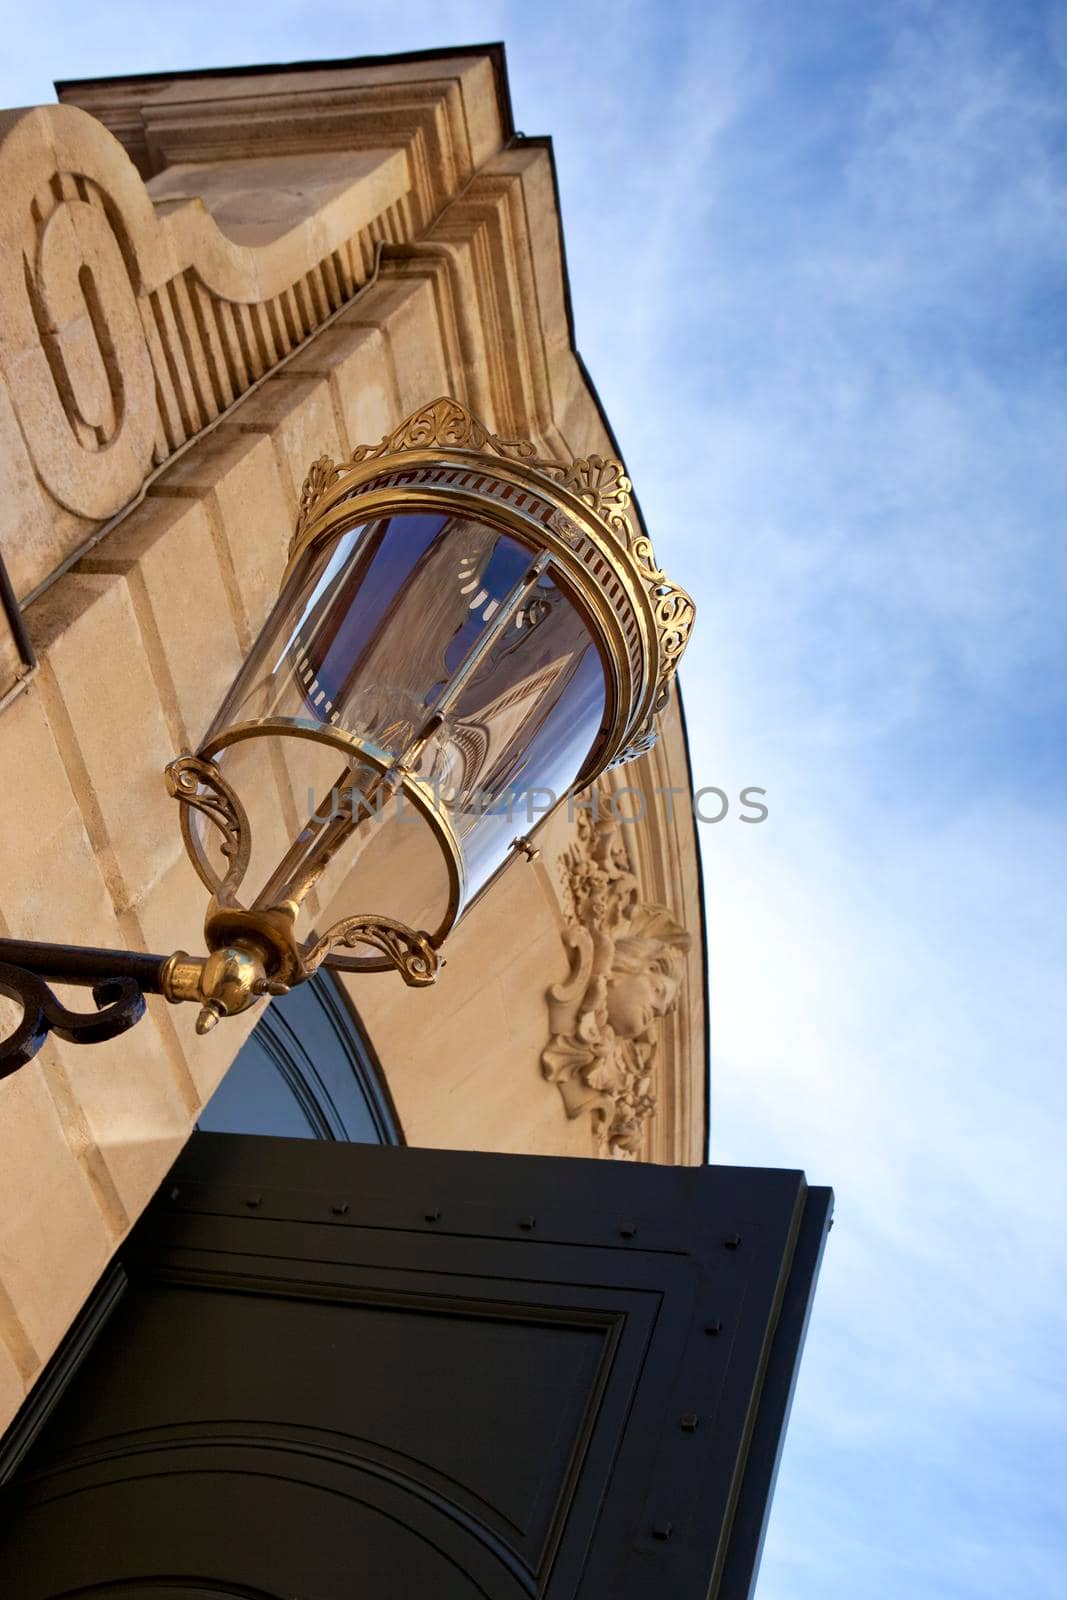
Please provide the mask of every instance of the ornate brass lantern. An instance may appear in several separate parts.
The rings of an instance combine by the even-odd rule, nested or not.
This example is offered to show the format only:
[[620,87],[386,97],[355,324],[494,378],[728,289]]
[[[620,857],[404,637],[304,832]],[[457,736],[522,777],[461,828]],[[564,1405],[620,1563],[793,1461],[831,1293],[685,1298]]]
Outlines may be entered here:
[[[199,1030],[308,978],[322,964],[353,971],[395,969],[413,986],[435,981],[441,945],[461,914],[518,848],[531,851],[524,833],[534,814],[591,783],[609,767],[646,751],[693,621],[693,602],[658,568],[649,539],[629,521],[630,484],[619,461],[593,456],[567,464],[538,458],[531,443],[499,439],[455,400],[440,398],[341,466],[321,457],[307,475],[279,599],[198,751],[170,763],[166,781],[180,804],[185,846],[211,897],[204,930],[209,955],[162,957],[157,988],[171,999],[200,1002]],[[296,808],[297,826],[277,853],[278,804],[263,806],[281,780]]]
[[[609,766],[646,750],[694,616],[691,598],[668,581],[627,517],[630,485],[619,462],[593,457],[566,465],[537,459],[530,443],[500,440],[454,400],[440,399],[341,467],[321,457],[308,474],[279,600],[197,754],[171,763],[167,780],[182,805],[185,844],[212,897],[205,933],[211,952],[244,951],[254,980],[274,990],[303,980],[321,963],[362,972],[394,967],[412,985],[433,982],[441,944],[467,905],[503,866],[537,795],[553,802],[590,783]],[[279,861],[260,863],[258,888],[245,907],[236,897],[254,853],[244,796],[269,789],[281,760],[305,820]],[[205,996],[204,1026],[244,997],[231,984]],[[299,919],[313,906],[342,912],[322,929],[298,933]],[[216,826],[223,859],[215,860],[196,812]]]

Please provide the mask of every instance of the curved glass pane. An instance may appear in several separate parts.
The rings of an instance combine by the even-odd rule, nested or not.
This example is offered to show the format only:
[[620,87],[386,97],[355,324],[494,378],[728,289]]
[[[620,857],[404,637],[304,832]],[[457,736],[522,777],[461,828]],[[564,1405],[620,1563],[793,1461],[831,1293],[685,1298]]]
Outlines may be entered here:
[[[458,839],[467,877],[464,904],[506,859],[510,842],[548,809],[547,797],[565,795],[597,740],[607,702],[603,669],[588,626],[532,550],[504,531],[465,516],[413,511],[371,520],[348,531],[327,549],[309,551],[290,581],[210,731],[277,718],[291,731],[333,728],[352,742],[344,754],[287,737],[282,761],[300,823],[298,839],[276,872],[260,857],[250,878],[267,904],[316,861],[326,840],[337,848],[319,896],[330,917],[370,910],[433,931],[446,913],[448,887],[441,847],[431,828],[381,780],[381,770],[399,762],[422,782],[424,797]],[[278,783],[278,759],[254,740],[224,750],[219,765],[242,794],[266,794]]]
[[527,831],[568,792],[596,740],[605,713],[605,682],[601,660],[584,621],[546,572],[494,644],[455,704],[453,739],[464,760],[451,789],[442,791],[464,850],[468,875],[468,899],[478,892],[506,858],[511,840]]
[[[310,552],[286,589],[216,719],[214,728],[267,717],[295,718],[311,725],[330,725],[358,737],[374,755],[386,759],[399,758],[423,728],[456,669],[490,627],[502,603],[531,564],[531,552],[505,534],[468,519],[414,512],[375,520],[352,529],[327,550]],[[442,753],[447,741],[437,738],[431,748]],[[422,769],[437,770],[432,758]]]

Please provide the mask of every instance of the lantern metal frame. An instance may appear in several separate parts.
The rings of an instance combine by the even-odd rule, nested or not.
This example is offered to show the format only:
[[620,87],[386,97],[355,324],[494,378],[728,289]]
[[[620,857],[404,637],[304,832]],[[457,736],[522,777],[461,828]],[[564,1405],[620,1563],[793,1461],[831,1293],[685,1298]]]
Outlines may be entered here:
[[[583,790],[609,768],[647,752],[693,623],[694,601],[659,568],[649,537],[631,518],[631,484],[620,461],[594,454],[566,463],[538,456],[532,442],[495,435],[460,402],[443,397],[421,408],[375,445],[362,446],[342,465],[320,456],[306,476],[281,590],[306,553],[335,541],[359,525],[402,512],[423,511],[469,516],[511,535],[531,552],[531,564],[452,678],[421,728],[414,728],[400,753],[387,760],[358,736],[328,723],[278,716],[241,721],[214,732],[195,753],[181,754],[164,769],[168,789],[181,806],[181,832],[189,858],[211,896],[205,921],[206,956],[151,956],[0,940],[0,990],[23,1003],[23,1024],[0,1047],[0,1077],[31,1057],[50,1028],[77,1042],[114,1036],[144,1013],[143,991],[201,1005],[197,1031],[308,978],[323,964],[354,973],[394,969],[412,987],[434,983],[440,964],[439,950],[465,904],[464,856],[459,838],[429,785],[417,776],[414,765],[462,687],[545,572],[567,596],[588,626],[605,670],[606,706],[601,729],[569,792]],[[428,932],[370,912],[349,916],[302,941],[295,931],[301,907],[337,851],[367,818],[374,800],[398,794],[433,828],[448,874],[448,901],[439,926]],[[325,819],[309,859],[298,835],[251,907],[237,898],[251,856],[252,832],[246,809],[215,758],[242,741],[281,735],[313,741],[347,758],[343,789],[350,811]],[[44,987],[43,980],[92,984],[100,1011],[77,1020]],[[195,821],[198,813],[217,829],[224,868],[217,871]],[[530,841],[520,837],[512,845],[529,857]],[[356,780],[357,764],[374,776]]]

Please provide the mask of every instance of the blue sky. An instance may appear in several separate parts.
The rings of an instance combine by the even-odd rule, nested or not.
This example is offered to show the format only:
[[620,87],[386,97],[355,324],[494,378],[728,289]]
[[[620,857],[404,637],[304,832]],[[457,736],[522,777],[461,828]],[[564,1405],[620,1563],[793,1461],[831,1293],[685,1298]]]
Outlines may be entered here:
[[614,422],[664,564],[697,595],[700,620],[684,673],[697,783],[768,789],[769,821],[703,828],[713,996],[713,1159],[804,1168],[839,1194],[757,1592],[758,1600],[1059,1600],[1067,1591],[1065,1136],[1065,624],[1067,137],[1067,7],[1020,3],[598,4],[213,5],[80,7],[45,2],[5,26],[0,96],[7,105],[50,100],[52,78],[506,41],[517,126],[555,137],[579,344]]

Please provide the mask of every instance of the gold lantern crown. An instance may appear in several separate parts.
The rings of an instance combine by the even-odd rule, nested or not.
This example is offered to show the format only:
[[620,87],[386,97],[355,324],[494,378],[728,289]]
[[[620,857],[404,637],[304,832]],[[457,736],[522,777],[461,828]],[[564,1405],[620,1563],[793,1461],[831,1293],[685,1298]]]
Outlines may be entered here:
[[348,463],[339,465],[326,455],[313,462],[303,486],[286,576],[307,548],[337,535],[343,526],[414,505],[484,515],[489,502],[498,521],[548,549],[602,642],[613,702],[605,737],[578,781],[583,787],[608,768],[646,752],[655,741],[654,720],[668,700],[670,684],[694,623],[695,603],[658,565],[650,538],[632,521],[631,482],[620,460],[593,455],[566,463],[540,458],[530,441],[501,439],[456,400],[444,396],[421,408],[375,445],[359,446]]

